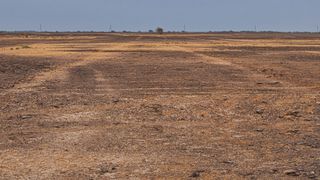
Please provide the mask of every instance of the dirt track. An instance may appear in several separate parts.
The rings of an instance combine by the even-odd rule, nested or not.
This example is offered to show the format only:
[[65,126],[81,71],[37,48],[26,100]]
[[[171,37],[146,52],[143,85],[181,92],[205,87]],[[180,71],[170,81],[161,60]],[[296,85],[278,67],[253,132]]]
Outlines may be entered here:
[[280,178],[319,178],[320,172],[320,35],[300,34],[175,34],[161,35],[139,34],[51,34],[12,35],[0,34],[0,177],[4,179],[140,179],[162,178],[167,179],[257,178],[261,179]]

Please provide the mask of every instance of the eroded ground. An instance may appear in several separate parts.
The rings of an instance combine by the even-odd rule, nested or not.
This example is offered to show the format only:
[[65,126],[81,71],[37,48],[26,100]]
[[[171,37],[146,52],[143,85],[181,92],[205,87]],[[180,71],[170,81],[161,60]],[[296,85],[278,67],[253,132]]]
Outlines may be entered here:
[[317,179],[320,175],[320,36],[315,34],[173,34],[166,35],[134,34],[0,34],[0,179],[150,179],[154,178],[175,179],[201,178],[205,179],[228,178],[247,178],[258,179],[282,178]]

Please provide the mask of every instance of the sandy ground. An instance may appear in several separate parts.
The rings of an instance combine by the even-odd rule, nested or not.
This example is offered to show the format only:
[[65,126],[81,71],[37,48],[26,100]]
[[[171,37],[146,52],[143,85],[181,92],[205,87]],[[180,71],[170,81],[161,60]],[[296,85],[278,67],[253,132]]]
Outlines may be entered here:
[[191,179],[195,178],[208,179],[298,179],[319,178],[320,172],[320,34],[257,34],[253,33],[207,34],[167,34],[163,35],[147,34],[44,34],[0,34],[0,179]]

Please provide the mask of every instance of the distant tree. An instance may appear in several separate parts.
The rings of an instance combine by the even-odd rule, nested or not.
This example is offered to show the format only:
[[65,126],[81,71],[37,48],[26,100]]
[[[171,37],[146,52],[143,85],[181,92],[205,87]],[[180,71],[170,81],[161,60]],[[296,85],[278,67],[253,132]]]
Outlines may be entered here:
[[152,30],[147,31],[150,33],[151,33],[155,32]]
[[161,34],[163,34],[164,31],[163,28],[159,27],[157,28],[156,29],[156,33]]

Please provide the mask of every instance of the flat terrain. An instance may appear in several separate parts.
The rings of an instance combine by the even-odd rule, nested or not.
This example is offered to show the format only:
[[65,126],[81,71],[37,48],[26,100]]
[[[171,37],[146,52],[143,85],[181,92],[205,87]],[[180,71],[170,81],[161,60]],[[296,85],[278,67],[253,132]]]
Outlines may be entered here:
[[124,34],[82,33],[66,34],[33,33],[35,34],[0,34],[0,179],[191,179],[195,178],[208,179],[268,179],[277,178],[318,179],[320,175],[320,34],[250,33],[184,34]]

